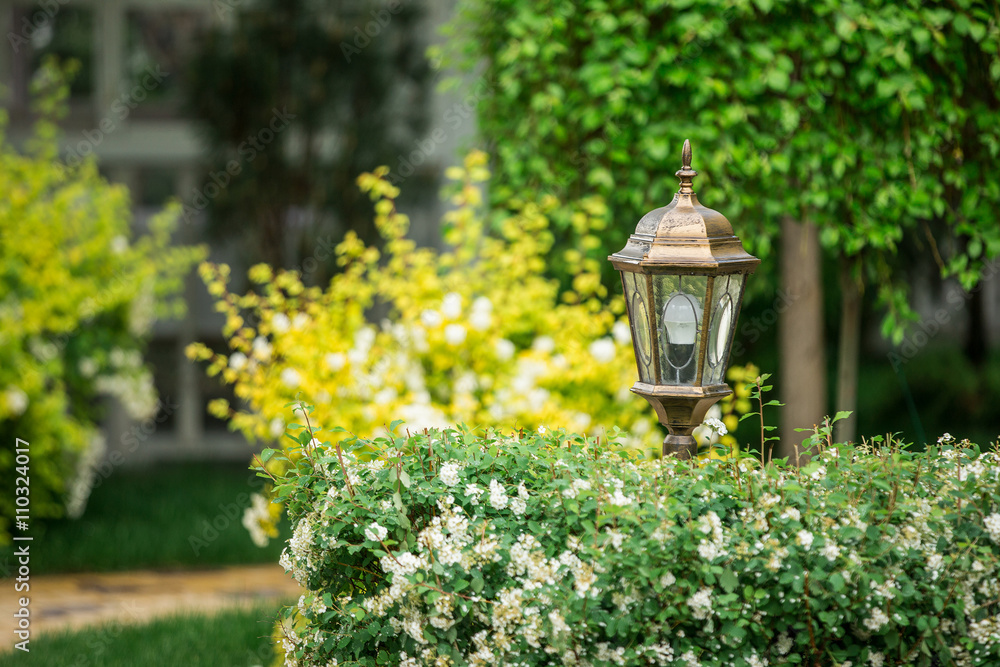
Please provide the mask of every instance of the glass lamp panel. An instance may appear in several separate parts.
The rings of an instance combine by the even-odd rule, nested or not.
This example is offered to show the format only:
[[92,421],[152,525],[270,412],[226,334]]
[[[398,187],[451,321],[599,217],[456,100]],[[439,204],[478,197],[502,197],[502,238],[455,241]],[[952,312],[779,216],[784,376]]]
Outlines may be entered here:
[[728,367],[730,351],[745,280],[745,274],[733,274],[714,277],[713,302],[708,334],[708,343],[703,370],[703,385],[718,384],[725,381],[725,374]]
[[699,350],[703,340],[702,323],[703,306],[708,278],[704,276],[653,275],[653,286],[660,373],[659,384],[670,385],[694,385],[697,381]]
[[632,337],[637,367],[640,381],[651,384],[655,383],[655,378],[653,358],[653,344],[649,320],[647,277],[642,274],[624,271],[622,273],[623,289],[632,331]]

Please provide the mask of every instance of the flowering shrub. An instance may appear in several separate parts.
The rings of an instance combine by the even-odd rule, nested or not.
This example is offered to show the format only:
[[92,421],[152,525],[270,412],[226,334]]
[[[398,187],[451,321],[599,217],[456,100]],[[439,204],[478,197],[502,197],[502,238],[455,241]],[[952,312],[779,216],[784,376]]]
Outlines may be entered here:
[[278,497],[285,500],[295,530],[280,561],[307,590],[296,607],[286,609],[283,643],[287,665],[647,665],[759,667],[765,665],[997,665],[1000,657],[1000,454],[949,439],[921,454],[896,446],[829,446],[829,426],[815,437],[817,456],[801,469],[778,462],[762,467],[756,459],[692,462],[642,459],[620,444],[559,432],[478,435],[465,429],[327,442],[307,425],[298,431],[292,453],[266,449],[263,458],[285,459],[286,472],[273,478]]
[[[501,237],[486,235],[480,185],[488,176],[485,153],[475,152],[448,174],[459,183],[451,199],[456,208],[444,217],[446,250],[419,248],[406,235],[409,220],[394,207],[398,189],[387,181],[385,168],[359,177],[359,183],[375,202],[376,224],[385,241],[383,250],[366,246],[352,233],[336,249],[342,270],[325,289],[304,286],[298,274],[258,265],[249,274],[261,291],[240,296],[228,291],[229,267],[203,264],[202,274],[227,319],[228,354],[215,354],[204,345],[191,346],[191,356],[209,361],[208,374],[219,374],[245,403],[238,412],[222,400],[209,408],[253,439],[277,439],[286,430],[282,405],[297,397],[328,409],[332,421],[357,434],[377,433],[392,419],[402,417],[413,431],[463,422],[480,425],[561,426],[597,433],[614,424],[653,437],[652,411],[628,392],[635,375],[630,335],[621,297],[608,299],[599,277],[600,263],[576,249],[562,258],[578,272],[571,290],[560,295],[558,284],[544,275],[553,241],[546,215],[559,204],[550,196],[500,223]],[[605,225],[605,207],[597,200],[583,200],[573,216],[582,232]],[[388,317],[376,325],[368,322],[372,307],[382,307]]]
[[[149,221],[149,234],[133,239],[127,189],[105,182],[92,160],[73,168],[59,163],[55,119],[64,111],[67,88],[58,70],[49,64],[35,83],[36,110],[41,116],[25,153],[0,140],[0,187],[6,194],[0,213],[0,441],[0,479],[14,479],[16,437],[30,443],[31,518],[79,515],[88,499],[92,472],[102,453],[102,443],[95,423],[101,416],[96,407],[100,395],[116,396],[135,418],[146,418],[159,406],[150,371],[142,362],[143,341],[156,317],[182,313],[183,301],[175,298],[183,276],[204,254],[199,248],[171,246],[169,239],[180,209],[170,208]],[[13,492],[0,496],[0,543],[7,542],[17,500]]]
[[[188,355],[209,362],[207,370],[232,386],[243,403],[236,409],[223,399],[213,402],[209,409],[253,440],[275,440],[285,432],[284,405],[296,397],[324,408],[331,421],[356,434],[379,434],[392,419],[404,418],[411,431],[467,423],[483,426],[564,427],[596,435],[616,425],[633,434],[632,445],[659,448],[661,438],[648,405],[627,391],[636,378],[630,332],[620,294],[610,298],[600,282],[600,261],[587,256],[585,249],[573,249],[560,258],[575,274],[571,290],[560,292],[557,282],[544,276],[553,242],[547,215],[560,204],[552,197],[522,207],[520,214],[501,220],[499,237],[486,235],[480,184],[488,178],[485,153],[475,152],[447,174],[458,183],[451,200],[455,208],[444,217],[446,251],[417,247],[406,235],[409,220],[394,207],[398,189],[386,180],[386,168],[359,177],[359,186],[375,200],[376,224],[385,241],[383,250],[366,246],[351,233],[335,251],[343,271],[324,289],[305,286],[297,272],[272,270],[267,264],[253,267],[248,276],[261,290],[238,296],[227,289],[231,269],[225,265],[202,264],[201,273],[225,318],[229,353],[217,354],[201,343],[190,346]],[[584,199],[572,215],[587,250],[598,240],[587,232],[605,226],[606,209],[598,199]],[[368,321],[373,307],[382,307],[389,315],[376,325]],[[739,395],[722,409],[729,415],[746,395]],[[724,417],[730,429],[736,428],[736,415]]]

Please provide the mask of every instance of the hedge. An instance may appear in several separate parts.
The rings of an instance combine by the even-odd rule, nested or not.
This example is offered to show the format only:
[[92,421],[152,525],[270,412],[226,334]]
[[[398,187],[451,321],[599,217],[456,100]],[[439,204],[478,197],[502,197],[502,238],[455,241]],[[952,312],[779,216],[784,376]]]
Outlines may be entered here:
[[265,451],[261,463],[290,456],[274,483],[277,497],[285,502],[295,530],[280,561],[308,591],[284,616],[284,645],[288,665],[735,665],[994,665],[1000,663],[1000,454],[948,436],[921,453],[894,442],[871,442],[858,446],[832,445],[827,427],[813,436],[814,459],[800,468],[779,459],[764,466],[755,458],[685,462],[672,459],[646,460],[619,443],[562,432],[480,433],[464,428],[400,435],[396,423],[387,436],[369,440],[351,437],[326,445],[308,413],[291,449]]

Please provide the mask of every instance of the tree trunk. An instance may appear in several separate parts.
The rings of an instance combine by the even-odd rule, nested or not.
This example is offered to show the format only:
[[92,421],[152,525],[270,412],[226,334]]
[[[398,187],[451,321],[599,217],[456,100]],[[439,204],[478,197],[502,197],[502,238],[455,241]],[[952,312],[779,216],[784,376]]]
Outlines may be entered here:
[[811,428],[820,423],[826,412],[826,373],[823,328],[823,297],[821,271],[821,251],[816,228],[808,223],[799,223],[787,216],[782,221],[781,248],[781,282],[790,302],[779,318],[779,375],[782,401],[785,405],[780,411],[780,443],[775,449],[775,457],[787,456],[794,462],[805,434],[795,432],[796,428]]
[[968,302],[968,311],[969,315],[968,326],[964,343],[964,353],[971,363],[981,368],[987,357],[987,348],[985,335],[983,286],[981,282],[971,293]]
[[835,441],[840,442],[850,442],[856,440],[857,418],[857,396],[861,326],[861,310],[862,296],[860,283],[852,274],[858,260],[842,257],[840,267],[841,309],[838,357],[836,411],[851,411],[851,416],[838,422],[835,426]]

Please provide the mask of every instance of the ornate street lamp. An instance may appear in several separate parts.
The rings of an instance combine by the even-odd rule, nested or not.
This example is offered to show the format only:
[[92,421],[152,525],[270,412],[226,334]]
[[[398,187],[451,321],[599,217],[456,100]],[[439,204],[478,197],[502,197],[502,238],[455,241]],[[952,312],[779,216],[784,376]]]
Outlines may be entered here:
[[753,272],[760,260],[746,252],[725,216],[700,204],[692,188],[692,178],[699,173],[691,168],[691,142],[684,140],[681,169],[675,173],[680,179],[680,188],[669,205],[654,210],[643,216],[624,248],[608,258],[621,274],[639,377],[630,391],[646,398],[669,433],[663,442],[663,454],[687,458],[696,456],[697,444],[691,432],[702,423],[710,406],[732,392],[724,380],[747,275]]

